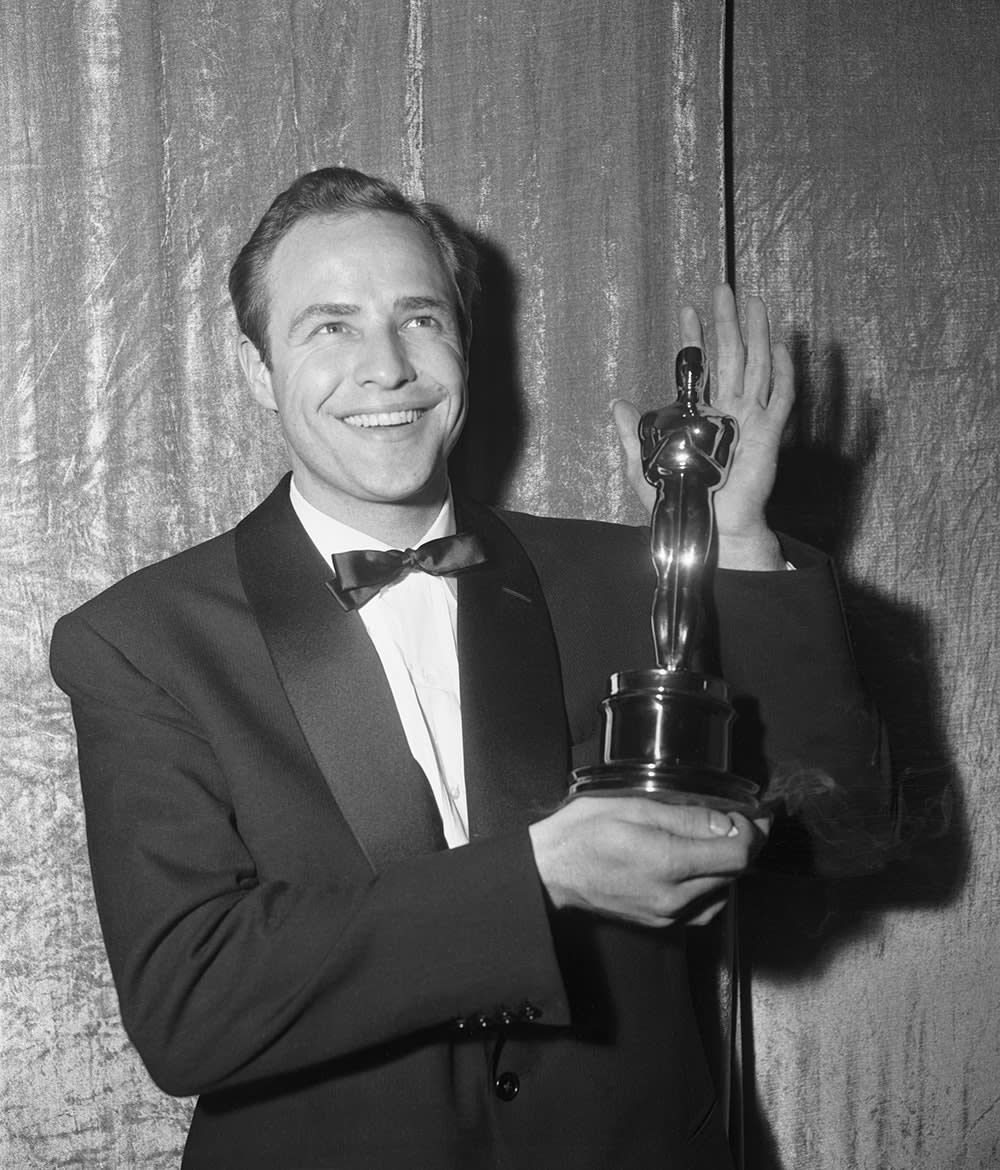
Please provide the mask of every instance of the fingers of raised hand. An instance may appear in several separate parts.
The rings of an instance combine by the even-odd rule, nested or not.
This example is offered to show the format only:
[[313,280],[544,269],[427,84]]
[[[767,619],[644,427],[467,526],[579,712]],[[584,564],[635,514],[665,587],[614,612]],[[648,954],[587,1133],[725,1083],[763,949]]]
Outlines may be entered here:
[[743,374],[743,393],[749,395],[762,407],[766,407],[770,396],[771,374],[771,353],[769,324],[766,307],[760,297],[751,297],[747,304],[747,341],[745,366]]
[[[721,284],[714,289],[712,305],[717,354],[711,389],[711,399],[718,405],[735,409],[739,400],[746,399],[741,415],[751,404],[766,408],[774,400],[780,414],[786,417],[794,397],[792,362],[786,346],[778,343],[772,351],[768,313],[763,300],[756,296],[750,297],[746,305],[745,328],[741,323],[734,294],[729,285]],[[686,305],[680,312],[681,345],[697,345],[705,348],[702,323],[695,309]]]
[[775,343],[772,352],[772,387],[768,406],[779,419],[782,427],[787,419],[795,399],[794,368],[789,350],[784,343]]
[[735,299],[731,288],[724,283],[713,290],[713,318],[715,327],[717,352],[716,373],[713,392],[716,401],[741,398],[743,394],[746,359],[746,351]]
[[706,350],[702,322],[697,310],[688,304],[681,309],[679,315],[680,337],[681,348],[693,346]]

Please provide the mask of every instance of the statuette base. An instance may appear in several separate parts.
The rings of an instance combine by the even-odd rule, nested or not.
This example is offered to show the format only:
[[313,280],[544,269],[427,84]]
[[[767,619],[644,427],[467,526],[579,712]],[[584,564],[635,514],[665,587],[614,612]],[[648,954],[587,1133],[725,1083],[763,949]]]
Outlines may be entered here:
[[575,769],[569,796],[639,795],[669,803],[690,804],[756,815],[758,785],[729,771],[730,724],[734,718],[726,684],[720,678],[695,672],[657,667],[641,670],[619,672],[609,679],[609,692],[601,705],[603,733],[602,763]]
[[641,796],[665,803],[691,805],[716,809],[727,812],[736,811],[752,818],[759,813],[756,785],[734,774],[702,772],[635,761],[630,765],[598,765],[576,769],[569,794],[571,798],[582,796]]

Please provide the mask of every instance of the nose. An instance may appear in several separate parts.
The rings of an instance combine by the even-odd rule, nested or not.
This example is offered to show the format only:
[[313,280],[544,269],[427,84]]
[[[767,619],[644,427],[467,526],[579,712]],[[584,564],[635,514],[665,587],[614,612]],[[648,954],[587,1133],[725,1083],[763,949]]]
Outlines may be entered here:
[[354,373],[359,385],[375,386],[386,390],[397,389],[415,380],[416,372],[402,340],[394,329],[377,330],[365,336]]

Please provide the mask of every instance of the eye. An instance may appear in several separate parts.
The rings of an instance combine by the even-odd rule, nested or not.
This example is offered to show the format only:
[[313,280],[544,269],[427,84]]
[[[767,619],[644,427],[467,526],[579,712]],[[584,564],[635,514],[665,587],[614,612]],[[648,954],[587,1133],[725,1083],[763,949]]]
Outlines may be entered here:
[[408,319],[404,324],[404,328],[426,329],[428,328],[432,329],[439,328],[441,324],[438,318],[429,314],[423,314]]
[[348,326],[343,321],[325,321],[317,325],[313,332],[314,334],[325,335],[330,335],[348,332]]

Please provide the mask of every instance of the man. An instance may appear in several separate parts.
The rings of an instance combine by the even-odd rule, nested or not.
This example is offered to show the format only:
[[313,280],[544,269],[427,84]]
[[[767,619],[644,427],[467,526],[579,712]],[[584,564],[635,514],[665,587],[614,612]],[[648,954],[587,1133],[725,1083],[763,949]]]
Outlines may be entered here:
[[[185,1152],[185,1168],[447,1167],[727,1167],[729,1155],[691,1013],[681,925],[709,920],[767,831],[741,816],[625,798],[563,801],[570,766],[596,760],[597,710],[609,672],[649,661],[651,576],[646,533],[618,526],[501,514],[449,493],[446,460],[465,420],[470,275],[465,244],[444,216],[359,173],[331,167],[302,177],[274,202],[234,265],[230,283],[242,332],[239,359],[257,401],[280,416],[293,474],[234,530],[130,577],[59,622],[52,643],[53,674],[73,699],[96,897],[125,1025],[154,1078],[168,1093],[200,1094]],[[735,689],[757,701],[765,753],[784,768],[799,759],[862,791],[873,781],[874,732],[856,684],[828,565],[805,548],[782,548],[763,518],[781,430],[791,403],[791,367],[783,346],[771,353],[763,304],[750,302],[746,360],[731,292],[719,289],[714,304],[720,346],[716,403],[739,418],[743,437],[718,507],[718,615],[725,668]],[[471,534],[460,551],[487,559],[450,577],[425,573],[455,551],[345,557],[352,550],[410,549],[457,531]],[[642,490],[634,407],[615,405],[633,481]],[[382,559],[403,572],[392,584],[367,590],[351,577]],[[682,314],[683,344],[702,344],[696,314]]]

